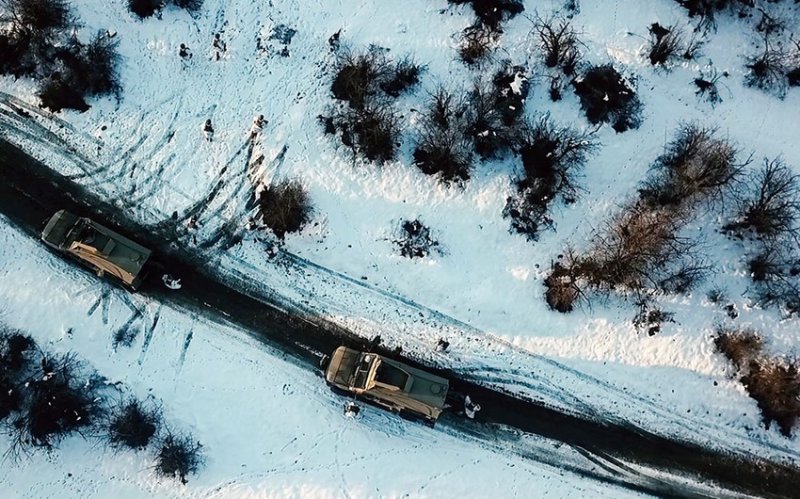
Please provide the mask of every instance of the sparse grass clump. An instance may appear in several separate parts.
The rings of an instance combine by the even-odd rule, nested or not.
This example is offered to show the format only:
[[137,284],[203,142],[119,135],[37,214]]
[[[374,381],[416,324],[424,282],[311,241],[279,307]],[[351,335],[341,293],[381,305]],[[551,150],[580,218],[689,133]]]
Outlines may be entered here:
[[577,35],[568,19],[544,19],[538,18],[534,27],[542,53],[544,65],[548,68],[559,68],[565,76],[573,77],[581,57]]
[[683,32],[675,25],[664,27],[657,23],[653,23],[649,29],[651,36],[648,52],[650,63],[654,66],[665,66],[675,59],[680,57],[686,54],[684,36]]
[[581,106],[585,113],[591,124],[610,123],[613,129],[619,133],[638,127],[641,119],[641,104],[635,92],[611,64],[603,66],[593,66],[582,75],[573,80],[573,87],[581,102]]
[[465,28],[462,33],[458,51],[460,59],[466,64],[472,66],[481,64],[490,61],[492,53],[497,47],[501,32],[485,25],[479,23]]
[[258,204],[263,223],[272,230],[276,237],[283,239],[286,234],[299,231],[310,219],[312,208],[308,195],[304,187],[298,181],[290,180],[285,180],[271,185],[261,192],[258,198]]

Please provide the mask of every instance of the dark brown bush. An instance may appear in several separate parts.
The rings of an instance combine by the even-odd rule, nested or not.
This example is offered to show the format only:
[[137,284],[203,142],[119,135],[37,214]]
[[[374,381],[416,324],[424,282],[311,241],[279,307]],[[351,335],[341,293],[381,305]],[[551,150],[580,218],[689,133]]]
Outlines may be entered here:
[[682,56],[685,52],[686,45],[683,32],[675,24],[668,27],[663,27],[656,22],[650,26],[649,31],[651,35],[648,57],[653,66],[664,66],[673,60]]
[[654,165],[654,174],[646,181],[640,191],[640,197],[647,204],[654,207],[668,207],[689,206],[699,201],[708,200],[720,200],[727,190],[743,172],[744,164],[737,163],[737,150],[728,140],[718,138],[716,129],[702,128],[695,124],[686,124],[681,126],[676,138],[666,146],[666,152],[657,159]]
[[299,231],[310,219],[312,208],[307,192],[301,184],[294,180],[285,180],[270,186],[261,192],[259,199],[259,208],[264,224],[271,229],[278,238],[283,239],[285,234]]
[[794,174],[792,169],[779,159],[769,160],[765,159],[763,167],[751,175],[749,179],[742,183],[737,196],[737,212],[736,219],[725,226],[726,230],[738,232],[753,230],[758,236],[771,238],[787,236],[794,237],[798,230],[798,221],[800,221],[800,175]]
[[491,55],[497,46],[501,32],[481,24],[475,24],[464,29],[461,36],[461,40],[458,50],[460,59],[468,65],[478,65],[487,62],[491,60]]
[[524,11],[524,6],[522,0],[448,0],[450,4],[460,5],[467,4],[471,5],[475,13],[481,24],[495,28],[499,27],[500,24],[514,17]]
[[431,175],[440,175],[442,180],[446,182],[464,181],[469,179],[472,166],[472,143],[467,134],[468,125],[467,121],[468,105],[465,99],[457,96],[440,87],[430,97],[430,101],[421,119],[413,155],[415,164],[424,173]]
[[109,420],[108,429],[108,439],[112,446],[119,447],[125,447],[137,450],[146,447],[156,433],[161,423],[161,416],[156,409],[146,407],[136,399],[132,398],[114,408]]
[[570,76],[574,75],[581,56],[578,45],[577,35],[568,19],[545,19],[537,18],[534,28],[536,32],[542,52],[545,66],[549,68],[560,68],[565,76]]
[[751,361],[748,368],[748,373],[740,379],[751,397],[755,399],[761,411],[764,424],[768,429],[772,421],[776,423],[784,436],[790,437],[800,415],[800,369],[795,361],[783,361],[779,359],[763,359]]
[[619,133],[638,127],[641,121],[641,104],[634,90],[629,86],[621,75],[610,65],[592,67],[579,77],[572,80],[574,89],[580,100],[583,109],[590,123],[594,124],[605,123],[610,123],[613,129]]
[[195,474],[204,463],[204,458],[202,452],[202,445],[191,437],[190,435],[178,434],[168,430],[166,435],[160,447],[156,460],[155,470],[158,475],[177,478],[183,483],[187,483],[187,476]]
[[743,371],[747,369],[751,362],[761,357],[763,348],[763,339],[755,330],[748,328],[742,329],[719,329],[714,339],[714,344],[717,351],[721,353],[729,360],[730,360],[739,371]]

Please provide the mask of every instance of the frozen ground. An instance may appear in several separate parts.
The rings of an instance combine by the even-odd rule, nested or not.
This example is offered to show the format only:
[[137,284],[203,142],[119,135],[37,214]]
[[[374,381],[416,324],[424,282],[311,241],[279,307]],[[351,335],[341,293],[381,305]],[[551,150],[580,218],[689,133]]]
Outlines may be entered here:
[[[569,207],[555,206],[556,232],[546,232],[536,244],[510,233],[501,212],[518,165],[511,161],[480,165],[466,188],[444,188],[409,165],[410,132],[406,135],[401,161],[381,167],[355,164],[323,136],[316,119],[330,101],[328,88],[333,60],[326,39],[342,27],[342,41],[357,50],[374,42],[399,56],[412,52],[427,67],[420,89],[400,101],[410,131],[426,92],[439,83],[457,89],[476,75],[455,59],[456,34],[473,21],[469,9],[448,8],[445,1],[405,0],[401,2],[288,0],[273,2],[207,0],[198,17],[168,8],[160,20],[135,21],[121,2],[75,1],[86,32],[108,28],[119,33],[124,91],[122,101],[98,100],[86,114],[66,113],[59,118],[6,114],[3,133],[150,223],[196,210],[200,217],[200,244],[211,239],[222,224],[243,228],[251,179],[298,178],[308,188],[315,207],[314,223],[302,234],[287,238],[288,256],[279,264],[266,258],[261,235],[246,234],[243,242],[227,251],[211,246],[208,257],[240,285],[275,291],[297,307],[319,312],[370,337],[377,334],[417,356],[575,412],[629,420],[658,432],[685,437],[706,444],[796,461],[800,444],[760,425],[758,409],[711,346],[713,328],[728,318],[704,298],[706,289],[722,285],[741,313],[736,323],[753,325],[767,336],[767,348],[777,354],[797,355],[799,343],[797,319],[783,320],[778,313],[749,307],[743,292],[747,284],[740,248],[712,232],[718,220],[700,220],[693,229],[704,235],[717,273],[691,297],[663,297],[661,305],[677,318],[655,337],[637,334],[630,323],[635,307],[618,300],[596,301],[593,308],[562,316],[545,308],[541,278],[567,242],[582,247],[593,229],[631,194],[680,121],[692,120],[718,128],[757,160],[782,155],[788,164],[800,169],[797,118],[800,94],[793,90],[783,101],[743,86],[743,56],[756,50],[751,26],[724,15],[698,60],[667,71],[652,69],[641,52],[650,22],[687,24],[686,14],[671,0],[581,2],[581,12],[574,20],[586,45],[585,58],[594,63],[612,62],[633,76],[645,109],[642,128],[619,135],[604,126],[596,136],[602,145],[586,166],[583,198]],[[401,219],[418,217],[431,226],[445,254],[413,261],[399,257],[390,241]],[[549,103],[545,86],[535,81],[526,113],[548,112],[559,122],[588,127],[573,94],[558,103]],[[529,20],[521,15],[507,24],[501,54],[516,63],[535,64]],[[691,80],[710,62],[719,72],[728,71],[720,104],[713,108],[695,97]],[[277,55],[282,47],[267,37],[279,23],[297,29],[286,58]],[[30,83],[2,79],[0,88],[30,104],[37,102]],[[253,117],[263,113],[270,122],[249,150],[247,141]],[[211,40],[220,31],[229,48],[220,62],[212,59]],[[525,2],[529,13],[551,14],[560,2]],[[184,69],[176,53],[181,42],[194,49],[193,61]],[[449,356],[433,354],[430,348],[442,335],[452,343]],[[214,120],[215,141],[204,142],[200,129],[205,118]],[[67,141],[86,161],[76,161],[61,141]],[[265,40],[266,51],[255,49],[258,36]],[[263,156],[262,167],[247,170]]]

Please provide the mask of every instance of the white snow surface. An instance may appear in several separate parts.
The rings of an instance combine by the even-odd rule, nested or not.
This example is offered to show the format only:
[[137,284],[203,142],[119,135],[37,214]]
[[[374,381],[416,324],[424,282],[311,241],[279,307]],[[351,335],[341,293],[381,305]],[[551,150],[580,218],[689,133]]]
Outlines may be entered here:
[[[160,19],[136,20],[121,1],[75,0],[85,36],[100,28],[118,32],[122,57],[122,101],[95,100],[87,113],[35,114],[29,120],[6,115],[1,123],[16,121],[2,132],[57,168],[151,224],[184,212],[218,186],[218,194],[200,214],[198,240],[225,224],[244,227],[248,215],[244,203],[252,194],[252,182],[296,177],[308,189],[315,208],[313,222],[303,233],[287,236],[286,250],[297,257],[280,263],[267,259],[263,233],[244,232],[244,241],[228,250],[213,248],[207,255],[237,285],[276,293],[300,307],[347,326],[368,338],[376,334],[414,356],[573,412],[631,421],[655,432],[687,438],[703,444],[792,461],[800,457],[800,442],[761,425],[759,411],[711,343],[715,326],[730,322],[722,310],[704,298],[708,289],[722,286],[741,314],[735,323],[760,329],[772,354],[796,356],[800,345],[798,319],[785,319],[776,311],[751,307],[745,295],[747,280],[742,247],[716,234],[722,220],[709,214],[689,228],[703,239],[716,273],[691,296],[659,297],[659,304],[677,319],[653,337],[637,333],[631,324],[634,304],[617,298],[595,300],[592,307],[564,315],[546,309],[541,282],[551,263],[568,243],[584,248],[592,231],[629,198],[679,124],[690,120],[716,127],[759,165],[763,157],[781,157],[800,172],[799,91],[791,90],[783,100],[743,86],[744,57],[758,49],[750,21],[722,15],[696,61],[654,70],[642,51],[650,23],[689,25],[686,13],[673,0],[584,0],[574,22],[585,45],[584,58],[595,64],[611,62],[631,79],[645,108],[641,128],[617,135],[606,125],[595,134],[601,145],[586,164],[582,198],[570,206],[554,205],[555,228],[533,243],[511,233],[501,211],[521,165],[512,160],[480,164],[465,187],[445,186],[410,166],[412,132],[427,92],[442,84],[451,89],[464,88],[478,73],[456,59],[457,34],[474,20],[470,9],[448,7],[446,1],[208,0],[196,17],[169,7]],[[323,134],[317,118],[332,101],[329,90],[334,60],[326,40],[340,28],[342,43],[358,51],[372,43],[389,49],[391,57],[412,54],[426,67],[419,89],[398,101],[407,129],[399,161],[382,166],[356,163]],[[519,16],[506,24],[499,56],[531,68],[532,92],[525,105],[528,116],[547,112],[559,123],[588,128],[575,96],[566,91],[562,102],[549,102],[528,18]],[[399,256],[392,242],[401,220],[414,218],[428,224],[445,251],[413,261]],[[713,108],[695,96],[692,80],[708,65],[731,75],[721,80],[722,103]],[[0,88],[24,102],[37,103],[32,83],[3,78]],[[278,54],[283,47],[268,36],[281,23],[297,30],[285,58]],[[527,14],[552,15],[561,2],[527,2]],[[263,113],[268,121],[248,153],[248,139],[254,117]],[[214,32],[221,32],[228,51],[215,62],[211,47]],[[181,42],[193,49],[194,59],[185,68],[176,53]],[[214,141],[206,142],[200,128],[207,117],[215,124]],[[432,352],[440,336],[451,342],[449,354]],[[267,50],[256,50],[258,36]],[[193,244],[187,235],[178,244]]]

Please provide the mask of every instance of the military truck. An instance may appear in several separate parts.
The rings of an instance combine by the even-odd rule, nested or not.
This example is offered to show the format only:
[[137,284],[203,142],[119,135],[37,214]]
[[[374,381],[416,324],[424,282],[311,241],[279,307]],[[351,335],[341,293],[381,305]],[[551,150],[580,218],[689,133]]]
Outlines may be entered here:
[[325,373],[326,382],[335,390],[360,397],[371,403],[397,413],[408,419],[418,419],[432,427],[445,407],[445,402],[449,386],[448,380],[402,363],[373,353],[367,353],[342,346],[334,351],[327,362]]
[[98,223],[84,217],[79,217],[65,210],[60,210],[48,220],[41,234],[42,241],[59,252],[65,253],[96,272],[100,276],[109,275],[119,280],[132,290],[138,289],[146,274],[145,265],[151,255],[151,251]]

